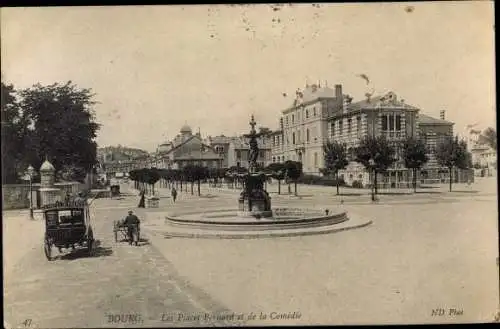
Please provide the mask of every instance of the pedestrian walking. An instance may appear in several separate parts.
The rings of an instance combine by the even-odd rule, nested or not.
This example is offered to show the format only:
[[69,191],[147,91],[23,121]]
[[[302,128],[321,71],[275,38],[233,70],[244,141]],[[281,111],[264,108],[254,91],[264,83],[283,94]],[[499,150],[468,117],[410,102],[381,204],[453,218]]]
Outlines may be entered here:
[[145,192],[142,190],[140,193],[140,201],[138,207],[139,208],[145,208]]
[[174,203],[176,202],[177,192],[175,188],[176,187],[172,187],[171,191],[171,195]]

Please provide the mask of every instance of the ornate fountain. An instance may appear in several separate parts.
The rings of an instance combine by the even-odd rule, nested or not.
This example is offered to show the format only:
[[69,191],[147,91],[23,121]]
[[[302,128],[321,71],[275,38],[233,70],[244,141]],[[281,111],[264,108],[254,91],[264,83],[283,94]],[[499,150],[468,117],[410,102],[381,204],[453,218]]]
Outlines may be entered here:
[[256,123],[252,114],[250,123],[251,129],[249,134],[245,134],[244,137],[249,139],[249,145],[250,147],[248,173],[243,176],[244,186],[238,201],[239,202],[238,215],[244,217],[250,216],[259,219],[272,217],[271,200],[268,193],[264,188],[266,176],[263,172],[258,170],[257,165],[257,161],[259,154],[259,150],[257,138],[261,136],[255,129]]
[[226,209],[219,208],[181,212],[169,212],[165,217],[165,227],[161,228],[157,223],[152,223],[150,229],[160,232],[166,237],[230,239],[291,236],[332,233],[369,225],[371,221],[356,217],[354,221],[347,216],[347,212],[341,207],[333,206],[326,209],[295,207],[289,207],[285,204],[278,208],[271,209],[271,200],[268,193],[264,188],[266,176],[258,166],[257,162],[259,155],[258,138],[262,136],[254,130],[256,123],[252,114],[250,123],[251,129],[249,134],[244,135],[249,141],[250,150],[248,172],[240,176],[243,180],[244,186],[238,199],[239,208]]

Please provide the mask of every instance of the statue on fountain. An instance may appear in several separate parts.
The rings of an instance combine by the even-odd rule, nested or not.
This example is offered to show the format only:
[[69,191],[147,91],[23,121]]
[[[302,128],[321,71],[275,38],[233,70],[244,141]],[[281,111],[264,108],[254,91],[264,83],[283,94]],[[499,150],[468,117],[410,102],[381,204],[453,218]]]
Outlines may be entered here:
[[241,192],[239,200],[239,211],[244,215],[249,215],[258,218],[272,217],[271,204],[269,194],[264,189],[264,182],[266,178],[265,174],[261,172],[257,172],[257,162],[259,151],[257,139],[260,135],[255,130],[256,123],[252,114],[250,123],[251,129],[250,134],[243,135],[247,138],[249,138],[249,146],[250,150],[249,155],[249,172],[244,178],[244,190]]

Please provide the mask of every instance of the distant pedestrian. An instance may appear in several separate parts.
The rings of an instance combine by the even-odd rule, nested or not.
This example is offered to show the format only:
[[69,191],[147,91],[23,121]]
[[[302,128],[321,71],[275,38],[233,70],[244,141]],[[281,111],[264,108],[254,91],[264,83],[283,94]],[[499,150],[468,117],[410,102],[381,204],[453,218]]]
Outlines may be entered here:
[[145,208],[145,192],[142,190],[140,193],[140,201],[138,207],[139,208]]
[[175,188],[176,187],[172,187],[171,194],[174,204],[176,202],[177,192]]

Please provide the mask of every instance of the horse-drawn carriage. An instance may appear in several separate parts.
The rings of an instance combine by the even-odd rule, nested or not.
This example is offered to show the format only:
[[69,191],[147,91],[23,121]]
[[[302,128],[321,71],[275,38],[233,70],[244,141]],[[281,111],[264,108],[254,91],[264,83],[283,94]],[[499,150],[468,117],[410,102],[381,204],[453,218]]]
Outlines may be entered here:
[[89,208],[87,204],[82,202],[74,202],[70,203],[58,203],[44,206],[42,210],[45,223],[44,249],[47,260],[52,261],[52,247],[56,246],[61,254],[64,249],[72,248],[74,250],[76,246],[87,249],[89,255],[92,254],[94,242],[93,230],[90,224],[90,219]]

